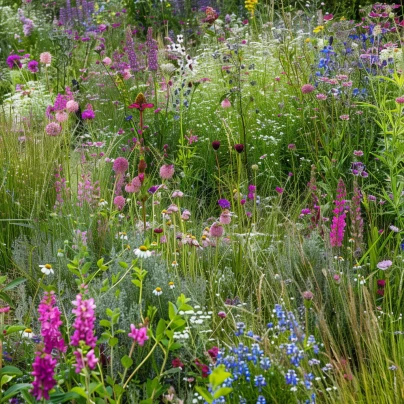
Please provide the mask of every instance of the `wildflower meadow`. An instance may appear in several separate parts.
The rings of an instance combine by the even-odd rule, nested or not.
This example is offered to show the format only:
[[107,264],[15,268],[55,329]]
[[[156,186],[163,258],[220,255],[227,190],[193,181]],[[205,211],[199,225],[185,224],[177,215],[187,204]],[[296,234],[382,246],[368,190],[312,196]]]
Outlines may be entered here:
[[46,3],[36,0],[0,0],[0,403],[146,404],[159,403],[310,404],[319,403],[404,404],[404,21],[402,5],[352,1],[224,0],[57,0]]

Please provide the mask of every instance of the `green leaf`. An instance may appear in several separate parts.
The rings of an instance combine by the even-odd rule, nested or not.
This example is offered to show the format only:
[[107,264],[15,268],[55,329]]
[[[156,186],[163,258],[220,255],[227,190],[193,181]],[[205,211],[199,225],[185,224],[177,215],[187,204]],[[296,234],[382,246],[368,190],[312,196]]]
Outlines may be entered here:
[[13,301],[12,300],[6,293],[0,292],[0,299],[4,300],[4,301],[12,307],[14,307],[15,306]]
[[[8,402],[9,399],[15,395],[23,391],[23,390],[27,390],[32,388],[32,385],[29,383],[18,383],[20,384],[15,384],[9,388],[9,389],[4,392],[0,402],[3,403]],[[28,402],[30,401],[25,401]]]
[[0,285],[4,283],[7,279],[7,276],[0,276]]
[[123,368],[128,369],[132,366],[133,362],[132,358],[130,358],[130,357],[126,355],[121,358],[121,364],[125,367]]
[[79,387],[75,387],[71,389],[71,392],[75,392],[76,393],[82,397],[86,398],[87,400],[87,396],[88,397],[86,392],[83,388]]
[[182,344],[181,344],[177,342],[176,342],[171,345],[169,350],[172,351],[176,350],[182,347]]
[[108,341],[108,345],[111,347],[115,347],[113,346],[117,345],[118,341],[118,338],[114,338],[116,337],[112,338]]
[[120,264],[118,265],[125,269],[128,268],[128,264],[125,262],[121,261],[117,264]]
[[161,318],[158,323],[156,330],[156,335],[157,339],[161,339],[163,337],[165,329],[166,329],[166,324],[165,320]]
[[116,384],[113,386],[113,390],[115,394],[115,395],[119,397],[124,391],[123,387],[118,384]]
[[82,274],[85,275],[87,274],[92,265],[92,264],[91,260],[90,262],[87,262],[82,266],[81,271]]
[[177,308],[176,307],[172,302],[168,302],[169,304],[169,319],[172,320],[175,318],[177,312]]
[[221,397],[223,397],[231,393],[233,389],[229,387],[222,387],[215,391],[213,395],[213,399],[217,399]]
[[18,332],[26,329],[26,327],[25,326],[15,325],[13,326],[11,326],[7,327],[6,331],[6,335],[10,335],[10,334]]
[[110,328],[111,326],[111,325],[110,321],[109,321],[105,319],[104,319],[100,321],[100,325],[103,327]]
[[212,386],[213,390],[216,390],[225,380],[231,376],[231,373],[227,372],[226,373],[225,366],[223,365],[219,365],[221,366],[216,367],[213,371],[209,377],[209,381]]
[[71,401],[79,399],[80,396],[77,393],[73,392],[69,392],[65,393],[54,393],[50,395],[50,401],[52,404],[56,404],[68,402],[73,402]]
[[23,374],[23,372],[19,369],[17,367],[11,366],[6,366],[1,369],[0,370],[0,375],[4,375],[5,374],[9,375],[22,376]]
[[1,378],[0,385],[1,389],[3,389],[3,385],[8,383],[9,382],[14,378],[15,378],[15,375],[3,375]]
[[12,281],[2,289],[2,291],[6,291],[14,289],[14,288],[23,283],[26,282],[26,278],[24,278],[20,277]]
[[102,267],[100,266],[102,266],[104,262],[104,258],[102,258],[98,260],[97,263],[97,267],[100,268]]
[[132,280],[132,283],[136,286],[140,288],[141,286],[141,282],[140,281],[136,279],[137,280]]
[[206,388],[198,386],[195,387],[195,388],[198,393],[210,404],[212,403],[213,399],[212,395],[209,392]]

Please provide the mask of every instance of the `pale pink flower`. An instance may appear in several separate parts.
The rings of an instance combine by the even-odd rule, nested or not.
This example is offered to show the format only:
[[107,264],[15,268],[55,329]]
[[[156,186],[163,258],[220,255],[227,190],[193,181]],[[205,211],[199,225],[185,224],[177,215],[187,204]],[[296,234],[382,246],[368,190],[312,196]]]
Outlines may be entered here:
[[115,197],[113,202],[115,206],[116,206],[118,210],[122,210],[125,205],[125,198],[122,196],[120,195]]
[[230,103],[229,99],[225,98],[221,103],[222,108],[226,109],[231,107],[231,101]]
[[68,100],[66,104],[66,110],[71,113],[78,111],[79,107],[79,105],[76,101],[72,100]]
[[219,238],[219,237],[223,236],[224,232],[223,226],[220,223],[216,222],[214,223],[213,223],[210,229],[210,235],[213,237]]
[[112,61],[109,57],[105,57],[102,61],[104,64],[108,66],[111,65]]
[[163,179],[171,179],[173,176],[175,172],[174,165],[166,165],[168,164],[164,165],[160,168],[160,177]]
[[44,52],[40,54],[40,62],[46,65],[46,66],[50,66],[51,64],[52,59],[52,55],[48,52]]
[[301,87],[301,90],[303,94],[307,94],[312,92],[316,89],[315,88],[313,85],[309,84],[306,84]]
[[55,122],[52,122],[48,124],[45,129],[47,134],[50,136],[57,136],[61,133],[62,129],[62,128],[59,123]]
[[57,113],[56,111],[55,117],[58,122],[65,122],[68,118],[68,116],[66,112],[62,111],[58,111]]

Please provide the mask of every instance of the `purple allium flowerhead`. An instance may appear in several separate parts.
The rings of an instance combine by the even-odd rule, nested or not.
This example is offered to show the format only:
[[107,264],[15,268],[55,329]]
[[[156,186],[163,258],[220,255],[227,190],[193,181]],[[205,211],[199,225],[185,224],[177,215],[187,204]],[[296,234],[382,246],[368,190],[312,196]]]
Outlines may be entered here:
[[123,157],[120,157],[116,158],[113,164],[113,170],[114,170],[116,174],[122,174],[126,172],[128,170],[129,164],[127,159]]
[[213,141],[212,144],[212,146],[214,150],[218,150],[220,146],[221,142],[216,140],[217,141]]
[[314,296],[314,294],[310,291],[304,291],[302,295],[305,300],[312,300]]
[[309,84],[306,84],[301,87],[301,90],[303,94],[307,94],[312,92],[316,89],[315,88],[313,85]]
[[86,108],[82,113],[82,119],[85,120],[91,120],[95,118],[95,113],[93,109],[91,104],[87,104],[86,107]]
[[71,345],[79,347],[81,340],[83,343],[91,348],[95,348],[97,339],[94,335],[94,327],[96,318],[95,315],[95,306],[93,298],[83,299],[83,295],[81,293],[76,296],[76,300],[72,302],[75,307],[72,311],[73,314],[75,314],[75,320],[73,326],[75,330],[73,335],[71,338]]
[[57,136],[61,133],[62,129],[62,128],[59,123],[55,122],[50,122],[46,127],[45,129],[47,134],[50,136]]
[[398,97],[394,100],[399,104],[404,104],[404,96],[399,96],[401,97]]
[[125,205],[126,202],[124,197],[120,195],[119,195],[115,197],[113,202],[116,207],[119,211],[122,210]]
[[55,370],[57,363],[56,359],[53,358],[51,354],[38,351],[34,354],[36,355],[33,365],[33,369],[32,376],[34,376],[33,387],[31,391],[30,391],[37,401],[41,401],[42,399],[49,400],[49,391],[53,389],[56,384],[56,382],[54,378]]
[[231,205],[229,201],[226,199],[219,199],[218,201],[218,205],[223,209],[230,209]]
[[175,172],[175,170],[174,165],[170,165],[166,164],[161,167],[159,172],[162,179],[167,179],[167,180],[172,178]]
[[28,61],[27,67],[29,71],[33,73],[37,73],[39,71],[38,66],[38,62],[34,60],[33,60],[29,62]]
[[20,68],[22,67],[21,62],[20,63],[21,57],[18,55],[14,54],[10,54],[7,59],[6,62],[10,69],[16,68]]
[[223,227],[220,223],[216,222],[214,223],[213,223],[210,229],[210,233],[211,237],[219,238],[219,237],[223,236],[224,231]]

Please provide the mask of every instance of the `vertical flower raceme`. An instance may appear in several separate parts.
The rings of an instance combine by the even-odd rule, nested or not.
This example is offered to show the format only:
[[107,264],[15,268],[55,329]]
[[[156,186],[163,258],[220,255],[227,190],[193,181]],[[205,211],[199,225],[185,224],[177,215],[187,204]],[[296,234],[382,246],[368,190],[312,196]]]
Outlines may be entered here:
[[340,179],[337,186],[337,197],[335,201],[335,208],[333,211],[334,215],[331,228],[330,237],[331,246],[336,247],[341,247],[344,238],[346,223],[346,207],[347,201],[345,200],[346,194],[346,188],[344,183],[342,179]]
[[[72,302],[75,307],[72,311],[76,317],[73,326],[75,330],[71,340],[71,345],[80,348],[75,351],[74,354],[76,358],[76,373],[79,373],[86,365],[93,370],[98,360],[99,359],[95,358],[93,349],[95,348],[97,339],[94,335],[95,315],[95,306],[93,298],[83,299],[83,295],[80,293],[76,296],[76,300]],[[86,352],[85,352],[87,348],[92,348]]]
[[44,345],[44,352],[48,354],[52,353],[53,349],[56,349],[62,352],[66,351],[66,347],[59,327],[63,324],[61,320],[61,313],[59,309],[56,305],[57,301],[54,292],[51,292],[45,292],[44,296],[40,303],[38,308],[39,318],[38,320],[41,322],[41,333]]
[[32,376],[34,376],[33,387],[30,393],[39,401],[43,399],[50,400],[49,392],[56,384],[54,377],[55,369],[57,362],[50,353],[46,353],[39,350],[36,354],[35,360],[33,364],[33,369]]
[[310,230],[317,228],[320,221],[320,209],[316,179],[316,167],[312,164],[311,171],[311,176],[310,181],[308,184],[309,191],[311,195],[311,205],[310,209],[311,217],[311,223]]
[[147,33],[147,38],[146,43],[148,51],[147,57],[148,63],[148,69],[151,71],[157,71],[158,67],[158,48],[157,41],[153,39],[152,35],[153,33],[153,29],[149,26]]
[[139,71],[139,66],[136,55],[134,41],[133,41],[131,28],[129,25],[126,30],[126,35],[125,33],[126,39],[126,51],[128,58],[129,64],[132,71],[135,72]]

